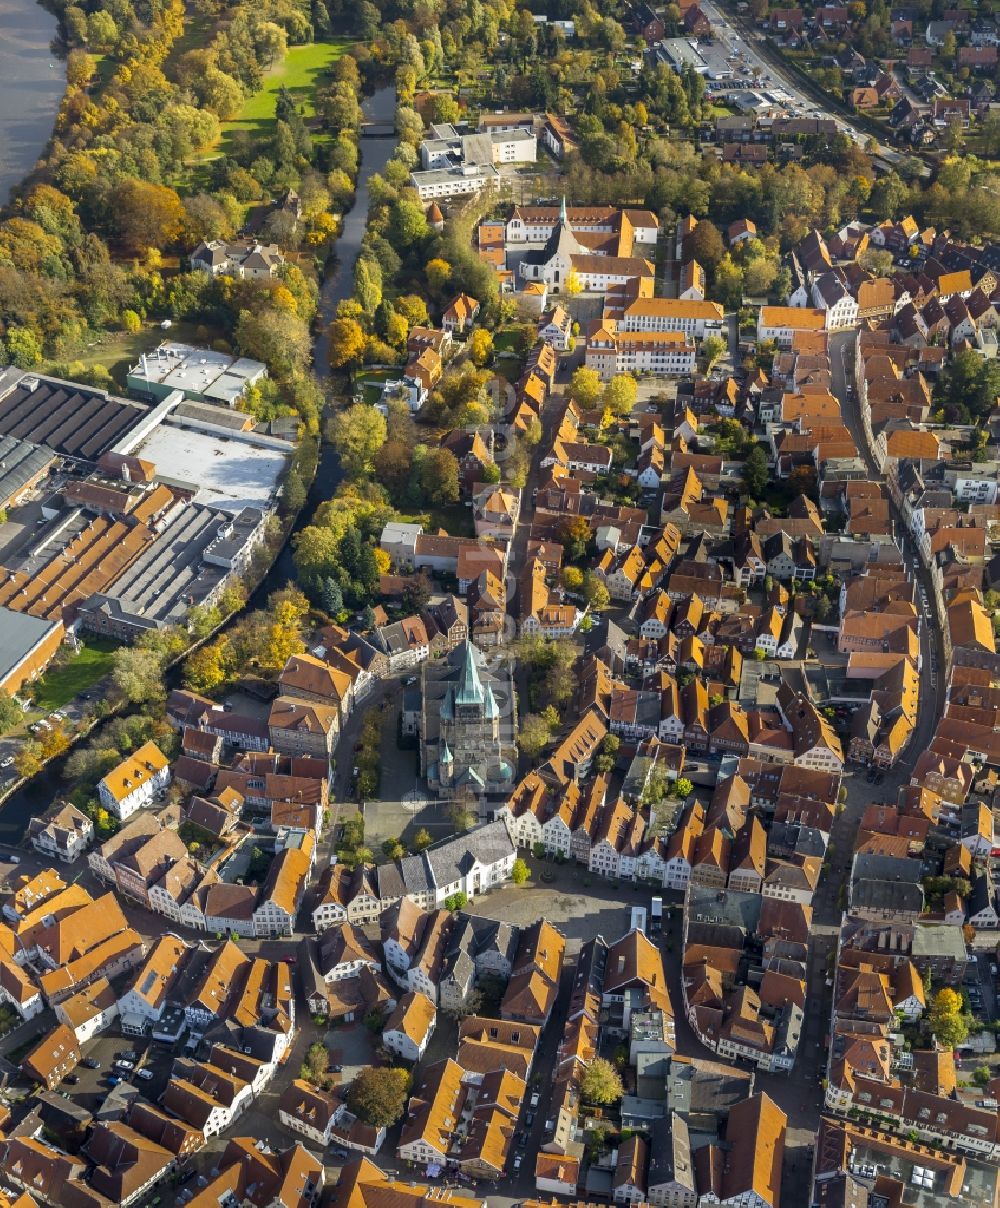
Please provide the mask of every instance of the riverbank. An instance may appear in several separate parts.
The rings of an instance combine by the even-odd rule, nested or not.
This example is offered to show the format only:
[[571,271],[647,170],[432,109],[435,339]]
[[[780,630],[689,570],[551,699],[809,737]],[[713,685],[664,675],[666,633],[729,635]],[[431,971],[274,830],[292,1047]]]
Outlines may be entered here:
[[0,207],[7,204],[11,189],[29,173],[48,144],[65,87],[65,64],[52,53],[50,44],[58,33],[58,24],[54,15],[33,0],[0,0],[0,176]]

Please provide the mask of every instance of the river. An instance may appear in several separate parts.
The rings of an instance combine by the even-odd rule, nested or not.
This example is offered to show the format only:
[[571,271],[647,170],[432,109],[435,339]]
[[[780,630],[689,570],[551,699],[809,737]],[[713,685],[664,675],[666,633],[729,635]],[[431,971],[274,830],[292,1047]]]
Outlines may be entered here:
[[0,206],[7,204],[10,191],[32,168],[48,142],[65,86],[65,68],[63,62],[51,54],[50,45],[58,30],[54,16],[34,0],[0,0]]
[[[363,137],[357,187],[352,208],[345,214],[341,232],[336,243],[335,258],[328,268],[322,284],[313,340],[313,369],[322,383],[330,374],[327,333],[338,304],[352,295],[354,267],[366,229],[369,200],[369,179],[375,173],[383,173],[399,141],[394,137]],[[325,439],[321,444],[317,471],[309,496],[296,525],[296,531],[309,523],[316,506],[332,496],[341,479],[338,458]],[[380,129],[392,126],[395,118],[396,96],[394,86],[378,89],[362,102],[365,121]],[[261,605],[269,594],[286,586],[294,577],[292,541],[288,541],[251,602]]]

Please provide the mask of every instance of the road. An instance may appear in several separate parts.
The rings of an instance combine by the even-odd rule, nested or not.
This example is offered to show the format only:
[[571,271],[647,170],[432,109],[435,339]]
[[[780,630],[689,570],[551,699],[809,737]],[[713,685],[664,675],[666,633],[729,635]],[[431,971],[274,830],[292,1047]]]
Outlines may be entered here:
[[[912,752],[926,750],[944,708],[945,694],[943,679],[944,655],[941,637],[935,620],[932,627],[922,615],[920,626],[920,644],[922,659],[920,710],[918,724],[907,753],[912,759]],[[852,331],[833,334],[830,343],[833,392],[840,401],[843,418],[865,460],[872,481],[883,481],[883,476],[867,443],[858,396],[851,383],[856,336]],[[909,540],[903,516],[890,497],[889,502],[896,532],[912,574],[928,600],[933,598],[932,582],[926,567],[918,560],[914,569],[915,550]]]
[[800,83],[785,67],[779,54],[767,44],[761,34],[750,26],[741,18],[726,12],[716,0],[706,0],[700,6],[711,23],[716,39],[744,57],[748,65],[748,74],[758,76],[763,85],[779,86],[792,97],[792,109],[804,115],[829,118],[860,147],[867,143],[869,136],[846,120],[842,115],[823,108],[804,92]]
[[[700,6],[711,23],[717,39],[745,55],[751,74],[755,68],[764,82],[779,86],[793,97],[793,108],[805,116],[828,118],[858,146],[864,148],[874,136],[848,119],[842,106],[832,107],[817,100],[820,90],[818,84],[815,94],[811,95],[803,89],[802,83],[788,68],[779,50],[768,42],[767,38],[743,17],[726,11],[718,0],[706,0]],[[911,163],[920,157],[908,156],[885,146],[879,139],[879,157],[894,167]]]

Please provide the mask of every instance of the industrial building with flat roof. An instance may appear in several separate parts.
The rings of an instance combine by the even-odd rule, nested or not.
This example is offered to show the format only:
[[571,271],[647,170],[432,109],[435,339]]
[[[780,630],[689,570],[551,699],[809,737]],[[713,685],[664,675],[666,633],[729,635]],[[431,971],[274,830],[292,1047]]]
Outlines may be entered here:
[[0,371],[0,434],[41,445],[59,455],[79,460],[95,461],[148,414],[145,406],[90,387],[8,367]]
[[215,603],[227,583],[246,569],[254,549],[264,537],[266,513],[248,507],[234,517],[225,512],[191,502],[171,515],[153,540],[103,592],[93,594],[77,608],[80,627],[127,641],[147,630],[184,622],[188,610],[195,606],[209,606]]
[[235,406],[249,386],[266,376],[267,370],[263,363],[247,358],[235,358],[227,354],[179,343],[164,342],[156,349],[142,356],[137,364],[128,370],[127,381],[128,389],[138,397],[153,402],[161,401],[175,391],[180,391],[186,400]]
[[152,429],[130,453],[155,463],[159,481],[193,490],[195,501],[238,513],[247,507],[272,508],[292,447],[287,442],[251,433],[241,434],[183,426],[169,418]]

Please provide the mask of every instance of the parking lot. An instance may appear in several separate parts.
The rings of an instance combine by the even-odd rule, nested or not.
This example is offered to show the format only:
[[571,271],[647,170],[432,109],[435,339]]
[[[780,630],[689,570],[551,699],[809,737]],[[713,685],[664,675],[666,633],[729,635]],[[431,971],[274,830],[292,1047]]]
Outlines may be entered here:
[[[83,1046],[83,1061],[57,1090],[67,1093],[74,1102],[93,1112],[101,1106],[115,1083],[127,1082],[136,1087],[144,1098],[156,1102],[166,1086],[174,1057],[183,1046],[170,1046],[142,1038],[104,1034]],[[118,1063],[128,1059],[134,1067],[130,1070]],[[100,1068],[88,1068],[88,1062],[97,1062]]]

